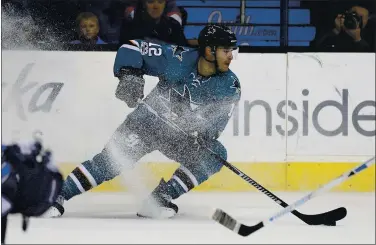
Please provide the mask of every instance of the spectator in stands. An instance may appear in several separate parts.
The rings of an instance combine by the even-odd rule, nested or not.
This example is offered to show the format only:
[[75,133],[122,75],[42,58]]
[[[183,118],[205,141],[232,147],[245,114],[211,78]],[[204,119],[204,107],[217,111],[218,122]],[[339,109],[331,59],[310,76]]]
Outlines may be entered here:
[[[180,6],[178,7],[179,9],[181,14],[182,24],[181,22],[183,30],[184,32],[185,25],[186,27],[188,16],[188,12],[184,9],[185,8]],[[194,47],[197,48],[199,44],[198,43],[198,37],[194,39],[187,39],[188,46]]]
[[100,30],[99,35],[104,41],[108,43],[117,44],[119,40],[120,29],[122,22],[125,17],[125,9],[127,5],[127,0],[88,1],[86,0],[84,2],[85,5],[83,9],[85,11],[94,13],[99,19]]
[[364,39],[365,32],[364,31],[368,22],[369,15],[369,11],[365,8],[360,6],[354,6],[344,13],[338,14],[334,21],[334,27],[330,32],[326,33],[321,37],[317,39],[316,44],[318,51],[332,51],[334,52],[338,51],[347,52],[365,52],[370,51],[370,46],[368,42]]
[[[179,8],[176,4],[176,0],[166,0],[166,9],[165,11],[167,16],[172,18],[179,22],[182,26],[183,24],[182,13],[181,13]],[[135,14],[135,10],[139,2],[143,0],[129,0],[130,5],[126,8],[125,13],[125,17],[131,20],[132,19],[133,19]]]
[[134,17],[131,21],[127,20],[124,20],[120,33],[120,38],[119,43],[122,44],[132,39],[142,39],[159,43],[171,43],[181,45],[187,45],[187,41],[182,26],[177,21],[172,18],[170,18],[165,15],[166,7],[166,0],[140,0],[135,11]]
[[100,28],[98,18],[96,15],[90,12],[83,12],[78,15],[76,20],[78,36],[78,40],[75,40],[70,43],[73,44],[84,44],[93,45],[102,44],[106,44],[98,35]]

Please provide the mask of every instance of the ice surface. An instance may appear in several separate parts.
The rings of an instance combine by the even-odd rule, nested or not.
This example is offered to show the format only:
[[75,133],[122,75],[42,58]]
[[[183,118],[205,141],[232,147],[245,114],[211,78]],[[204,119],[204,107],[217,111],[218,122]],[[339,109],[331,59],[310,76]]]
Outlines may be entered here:
[[[238,243],[249,244],[262,243],[269,244],[273,243],[306,244],[310,243],[375,244],[375,193],[327,193],[316,198],[302,206],[298,210],[307,214],[322,212],[342,206],[346,207],[348,211],[347,217],[338,223],[336,227],[316,226],[308,226],[294,216],[290,214],[281,218],[270,225],[247,237],[242,237],[209,219],[215,207],[219,207],[223,209],[234,217],[249,225],[254,224],[272,215],[281,208],[270,199],[259,192],[237,193],[214,193],[192,192],[176,200],[180,207],[180,214],[172,219],[166,220],[154,220],[138,218],[135,214],[139,203],[133,196],[123,193],[88,193],[74,198],[65,204],[66,212],[62,218],[49,219],[45,218],[34,218],[30,220],[29,230],[25,233],[21,230],[21,217],[13,214],[10,218],[6,243],[51,244],[55,243],[64,244],[72,243],[109,244],[152,243],[157,244],[200,243],[234,244]],[[275,193],[287,202],[291,203],[304,195],[306,193]]]

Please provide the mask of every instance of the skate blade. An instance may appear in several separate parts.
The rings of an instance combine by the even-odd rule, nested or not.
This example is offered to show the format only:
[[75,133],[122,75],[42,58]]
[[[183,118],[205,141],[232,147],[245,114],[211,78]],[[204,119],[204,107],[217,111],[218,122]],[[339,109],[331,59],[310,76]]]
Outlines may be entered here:
[[136,215],[141,218],[150,219],[168,219],[173,217],[176,216],[177,213],[173,209],[169,208],[163,208],[157,213],[147,213],[141,214],[143,213],[137,213]]

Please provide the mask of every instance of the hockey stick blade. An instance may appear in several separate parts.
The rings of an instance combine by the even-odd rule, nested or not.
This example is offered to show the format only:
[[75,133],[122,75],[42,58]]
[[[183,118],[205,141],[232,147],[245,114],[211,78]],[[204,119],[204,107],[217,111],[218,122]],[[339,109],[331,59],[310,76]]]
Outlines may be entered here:
[[216,209],[212,217],[212,219],[229,229],[238,234],[242,236],[247,236],[256,231],[260,229],[264,226],[263,222],[259,222],[259,223],[253,226],[247,226],[239,222],[221,209]]
[[213,220],[242,236],[247,236],[273,222],[279,218],[291,212],[300,206],[304,204],[315,197],[341,183],[362,171],[366,169],[371,165],[374,164],[375,157],[372,158],[363,163],[349,171],[344,173],[340,176],[336,178],[305,196],[301,198],[295,202],[264,221],[262,221],[257,224],[253,226],[248,226],[241,223],[220,209],[216,209],[212,217]]
[[301,213],[296,210],[295,209],[292,213],[306,223],[310,225],[325,225],[332,226],[336,225],[336,222],[346,217],[347,213],[347,212],[346,208],[342,207],[322,213],[310,215]]

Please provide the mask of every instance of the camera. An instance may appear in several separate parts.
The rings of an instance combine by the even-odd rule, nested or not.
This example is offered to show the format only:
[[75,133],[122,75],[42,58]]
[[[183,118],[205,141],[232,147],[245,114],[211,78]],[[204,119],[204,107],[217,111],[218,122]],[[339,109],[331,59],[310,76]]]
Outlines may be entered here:
[[356,29],[359,24],[359,28],[362,28],[362,22],[363,24],[362,17],[360,16],[355,12],[345,12],[344,14],[343,12],[344,20],[344,26],[348,29]]

